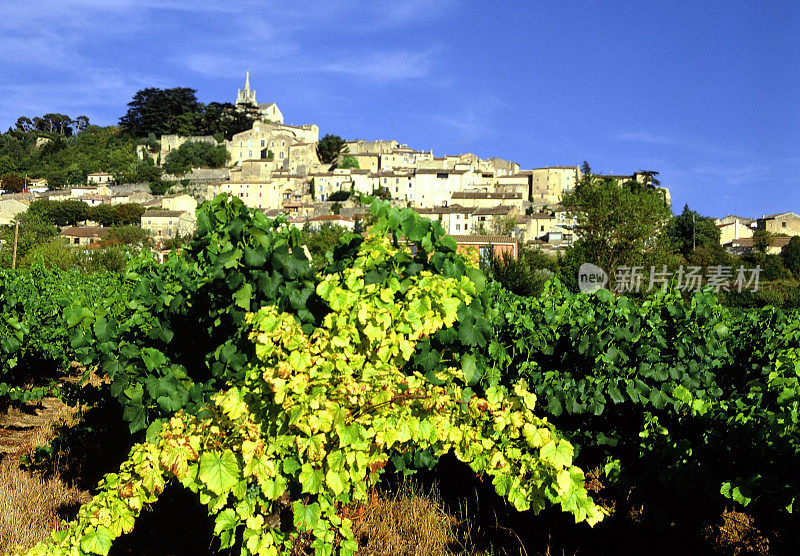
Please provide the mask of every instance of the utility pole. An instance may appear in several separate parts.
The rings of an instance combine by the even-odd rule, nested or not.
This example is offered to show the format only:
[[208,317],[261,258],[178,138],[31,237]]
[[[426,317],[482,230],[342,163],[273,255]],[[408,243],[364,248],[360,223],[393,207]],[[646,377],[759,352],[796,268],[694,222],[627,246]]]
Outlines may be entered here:
[[16,263],[17,252],[18,238],[19,224],[19,220],[17,217],[15,225],[15,231],[13,248],[12,263],[12,269],[15,269]]

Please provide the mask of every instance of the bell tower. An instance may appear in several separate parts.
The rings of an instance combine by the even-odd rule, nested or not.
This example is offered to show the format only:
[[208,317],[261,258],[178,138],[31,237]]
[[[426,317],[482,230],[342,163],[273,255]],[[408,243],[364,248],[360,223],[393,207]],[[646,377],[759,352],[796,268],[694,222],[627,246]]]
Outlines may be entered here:
[[247,71],[244,89],[237,89],[237,95],[236,106],[246,106],[257,107],[258,105],[256,99],[256,91],[250,89],[249,76],[249,71]]

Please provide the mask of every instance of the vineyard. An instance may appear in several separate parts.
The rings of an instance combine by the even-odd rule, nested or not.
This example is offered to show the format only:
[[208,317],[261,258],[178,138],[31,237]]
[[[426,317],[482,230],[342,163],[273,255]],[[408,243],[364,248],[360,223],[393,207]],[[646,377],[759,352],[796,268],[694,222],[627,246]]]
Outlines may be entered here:
[[[796,508],[800,462],[800,315],[773,308],[734,311],[709,292],[686,298],[670,290],[636,301],[606,292],[574,294],[553,278],[539,297],[519,297],[505,290],[464,259],[438,223],[374,200],[366,234],[350,234],[313,266],[296,228],[247,209],[240,201],[220,197],[199,209],[197,234],[189,247],[160,265],[144,254],[131,258],[123,274],[34,269],[0,273],[0,396],[6,405],[20,405],[55,396],[74,406],[104,408],[108,419],[123,419],[128,432],[128,455],[120,467],[110,466],[91,499],[49,538],[16,554],[108,554],[119,538],[135,530],[169,485],[190,491],[210,515],[217,549],[252,554],[354,554],[360,547],[350,511],[393,476],[434,474],[442,466],[491,486],[497,505],[512,510],[533,529],[555,519],[564,536],[591,542],[625,532],[623,514],[639,505],[665,527],[699,517],[708,525],[726,511],[742,512],[760,524],[774,552],[792,553],[798,548]],[[66,380],[74,366],[87,370],[81,380]],[[579,553],[604,553],[583,545]],[[88,385],[91,373],[103,379]]]

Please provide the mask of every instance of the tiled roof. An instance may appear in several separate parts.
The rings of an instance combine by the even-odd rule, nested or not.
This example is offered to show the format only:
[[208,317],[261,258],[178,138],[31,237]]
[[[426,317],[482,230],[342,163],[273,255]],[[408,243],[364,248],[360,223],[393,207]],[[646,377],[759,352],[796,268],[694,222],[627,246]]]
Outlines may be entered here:
[[793,212],[784,212],[782,213],[777,213],[770,215],[768,215],[758,219],[759,220],[767,220],[774,219],[780,217],[786,216],[790,216],[794,218],[800,218],[800,216]]
[[482,208],[476,208],[474,214],[479,215],[504,215],[514,210],[514,207],[508,206],[494,206],[496,207]]
[[102,227],[62,227],[61,234],[66,236],[88,238],[103,237],[109,233],[109,229]]
[[522,193],[501,193],[479,192],[455,192],[451,195],[453,199],[522,199]]
[[150,210],[143,213],[142,218],[147,217],[178,217],[184,213],[184,211],[159,210]]

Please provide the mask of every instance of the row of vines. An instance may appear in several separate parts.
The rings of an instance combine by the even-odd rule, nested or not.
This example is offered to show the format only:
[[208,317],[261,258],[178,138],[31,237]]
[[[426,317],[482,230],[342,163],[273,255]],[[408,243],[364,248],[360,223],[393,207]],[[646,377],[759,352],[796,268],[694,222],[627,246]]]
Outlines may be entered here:
[[154,503],[170,480],[192,490],[208,508],[222,547],[239,546],[244,554],[277,554],[300,548],[320,554],[350,554],[358,549],[342,507],[363,499],[385,468],[407,473],[433,465],[448,452],[490,481],[514,509],[538,511],[551,504],[594,526],[608,514],[586,493],[584,468],[621,490],[638,485],[738,504],[790,525],[798,492],[800,375],[800,316],[771,309],[732,313],[707,292],[685,300],[676,292],[661,292],[637,302],[602,291],[593,295],[572,294],[554,280],[539,298],[520,298],[489,282],[459,254],[438,223],[375,201],[366,235],[346,234],[320,271],[313,270],[297,229],[247,209],[240,201],[220,197],[199,209],[197,235],[189,247],[160,266],[144,255],[130,260],[125,274],[80,274],[42,269],[0,275],[0,352],[0,396],[17,403],[55,394],[79,402],[87,390],[72,387],[59,376],[72,360],[108,378],[95,396],[106,403],[119,404],[135,443],[123,467],[103,479],[95,499],[81,509],[75,522],[32,550],[32,554],[107,554],[116,537],[131,531],[140,512]]

